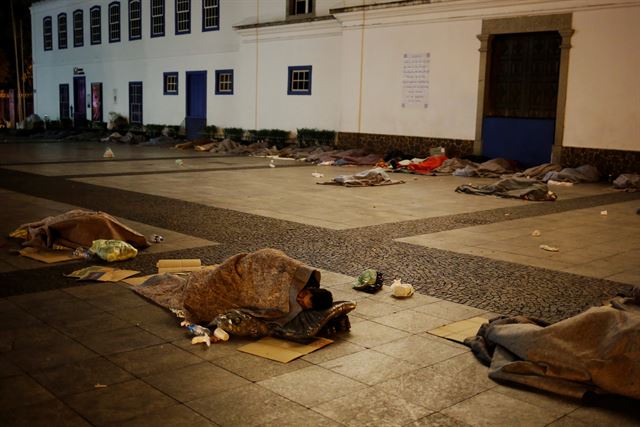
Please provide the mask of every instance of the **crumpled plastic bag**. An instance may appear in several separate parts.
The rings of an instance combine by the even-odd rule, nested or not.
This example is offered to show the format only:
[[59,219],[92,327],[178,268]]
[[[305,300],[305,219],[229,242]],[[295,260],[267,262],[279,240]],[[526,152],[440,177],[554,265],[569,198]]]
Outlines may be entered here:
[[390,291],[392,292],[392,296],[398,298],[407,298],[412,296],[415,292],[414,287],[410,284],[406,283],[402,283],[401,279],[395,279],[390,287]]
[[384,279],[382,273],[377,271],[373,269],[368,269],[361,273],[358,277],[352,287],[356,290],[361,291],[372,294],[377,292],[381,289]]
[[110,262],[127,260],[136,256],[138,252],[136,248],[123,241],[117,240],[111,240],[99,239],[93,241],[89,251],[104,260]]

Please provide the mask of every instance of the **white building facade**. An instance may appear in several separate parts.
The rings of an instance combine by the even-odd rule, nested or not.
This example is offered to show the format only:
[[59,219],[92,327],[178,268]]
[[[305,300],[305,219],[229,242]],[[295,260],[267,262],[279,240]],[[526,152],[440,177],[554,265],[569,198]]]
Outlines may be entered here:
[[336,130],[343,146],[364,146],[382,151],[397,148],[417,154],[432,145],[446,146],[451,154],[480,154],[517,159],[526,166],[553,160],[569,164],[598,158],[601,169],[612,170],[621,161],[636,169],[640,163],[640,85],[636,84],[640,61],[640,0],[403,0],[399,1],[345,0],[45,0],[32,5],[35,111],[38,115],[105,121],[107,112],[119,112],[136,124],[185,124],[194,130],[205,125],[251,129],[279,129],[314,128]]

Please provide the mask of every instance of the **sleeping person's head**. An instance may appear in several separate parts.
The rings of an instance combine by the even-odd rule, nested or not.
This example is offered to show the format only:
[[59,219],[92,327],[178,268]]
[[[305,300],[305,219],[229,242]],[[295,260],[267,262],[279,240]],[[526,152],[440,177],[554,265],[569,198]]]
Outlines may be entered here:
[[333,298],[331,292],[325,289],[312,287],[302,289],[298,294],[296,299],[299,305],[304,309],[308,309],[321,310],[330,308],[333,303]]

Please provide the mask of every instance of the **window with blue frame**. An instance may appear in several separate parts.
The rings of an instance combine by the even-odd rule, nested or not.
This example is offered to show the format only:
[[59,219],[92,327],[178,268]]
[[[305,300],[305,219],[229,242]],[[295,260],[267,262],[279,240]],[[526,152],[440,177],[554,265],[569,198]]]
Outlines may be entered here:
[[151,0],[151,14],[150,37],[163,37],[165,34],[165,0]]
[[129,40],[136,40],[141,39],[142,35],[142,25],[141,23],[142,19],[141,0],[129,0]]
[[43,45],[45,51],[53,49],[53,45],[52,24],[52,18],[49,16],[43,18]]
[[142,82],[137,82],[129,82],[129,119],[130,123],[135,124],[143,124],[143,87]]
[[214,31],[219,30],[220,21],[220,13],[219,0],[202,0],[202,31]]
[[176,35],[182,34],[186,34],[190,33],[191,23],[191,0],[175,0],[175,31]]
[[67,17],[66,13],[60,13],[57,18],[58,24],[58,49],[66,49],[68,44],[67,23]]
[[312,73],[312,65],[308,65],[304,66],[288,66],[288,95],[311,95]]
[[233,69],[227,69],[223,70],[215,70],[215,95],[233,95],[234,91],[234,73]]
[[120,42],[121,36],[121,25],[120,2],[113,2],[108,5],[109,15],[109,43]]
[[101,10],[100,6],[95,6],[90,9],[90,41],[92,45],[101,44]]
[[75,10],[73,13],[73,29],[74,43],[74,47],[82,47],[84,43],[84,33],[83,10]]
[[164,72],[163,75],[163,95],[178,95],[178,72]]

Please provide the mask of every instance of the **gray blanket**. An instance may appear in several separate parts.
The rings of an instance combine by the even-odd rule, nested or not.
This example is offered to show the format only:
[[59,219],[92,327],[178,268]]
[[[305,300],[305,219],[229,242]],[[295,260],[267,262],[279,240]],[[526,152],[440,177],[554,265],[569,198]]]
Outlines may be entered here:
[[583,398],[587,393],[606,394],[617,394],[640,399],[640,306],[632,298],[619,298],[612,305],[594,308],[575,316],[546,327],[525,318],[500,319],[482,326],[476,337],[468,338],[465,342],[483,362],[490,363],[489,378],[516,383],[572,397]]
[[548,185],[533,179],[519,178],[506,178],[492,184],[484,185],[478,185],[468,184],[459,186],[454,190],[457,192],[479,195],[493,195],[505,198],[516,198],[535,201],[554,201],[558,198],[556,194],[548,190]]
[[613,182],[614,188],[619,189],[624,189],[628,191],[635,191],[640,190],[640,175],[636,174],[620,174]]
[[597,182],[601,176],[598,171],[594,166],[588,165],[583,165],[576,168],[565,168],[560,171],[553,171],[546,173],[542,179],[545,183],[550,180],[564,182],[578,183],[585,182]]
[[340,185],[348,187],[355,187],[389,185],[405,183],[402,181],[393,181],[383,169],[379,168],[376,168],[368,170],[352,175],[342,175],[335,177],[332,181],[320,182],[317,184],[326,185]]
[[514,163],[504,158],[495,158],[479,164],[473,163],[467,164],[461,169],[456,169],[452,174],[456,176],[466,176],[470,177],[474,176],[495,178],[504,175],[512,174],[516,171]]

